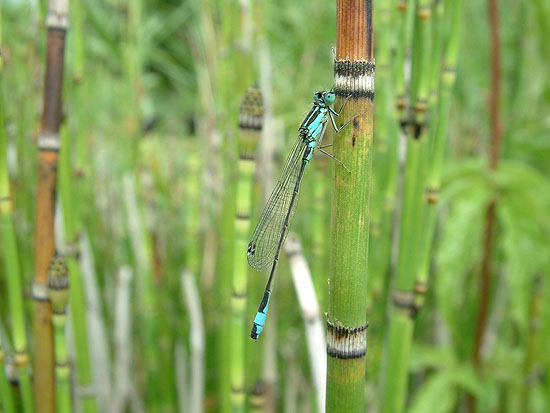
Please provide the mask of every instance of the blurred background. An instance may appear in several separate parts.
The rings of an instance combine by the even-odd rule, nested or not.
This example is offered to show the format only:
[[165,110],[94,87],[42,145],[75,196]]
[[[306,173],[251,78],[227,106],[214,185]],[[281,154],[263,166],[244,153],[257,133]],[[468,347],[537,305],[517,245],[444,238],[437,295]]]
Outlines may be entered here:
[[[300,201],[292,228],[306,270],[282,254],[265,333],[256,343],[247,336],[268,276],[250,269],[246,261],[246,245],[316,91],[332,88],[336,26],[335,2],[177,0],[71,0],[64,58],[62,118],[57,186],[50,195],[56,197],[55,248],[70,270],[66,328],[54,331],[56,343],[67,342],[68,373],[50,387],[60,401],[64,390],[70,393],[70,411],[156,412],[237,411],[323,412],[324,340],[314,342],[302,315],[309,314],[324,328],[327,310],[333,161],[317,154],[302,183]],[[376,74],[375,128],[367,314],[369,323],[365,390],[368,412],[389,411],[382,401],[400,391],[407,412],[546,412],[550,410],[550,256],[549,245],[550,203],[550,2],[542,1],[475,2],[378,0],[374,2]],[[11,208],[1,206],[0,265],[0,411],[45,411],[30,383],[38,379],[37,355],[45,346],[36,336],[32,286],[35,275],[35,236],[39,155],[37,140],[41,127],[47,47],[46,1],[3,0],[1,4],[2,114],[0,176],[7,180],[0,198],[12,197]],[[430,52],[428,112],[420,123],[427,142],[440,142],[440,166],[428,155],[424,160],[428,202],[422,202],[423,242],[398,245],[404,188],[411,182],[405,175],[407,145],[415,133],[407,99],[416,47]],[[406,389],[391,389],[393,351],[388,329],[392,313],[392,287],[401,247],[411,254],[411,273],[418,274],[411,316],[414,327],[410,351],[401,368],[406,376]],[[417,3],[431,10],[431,24],[423,45],[415,41]],[[244,230],[234,216],[243,196],[252,216]],[[304,303],[297,298],[304,279],[311,280],[316,300]],[[256,154],[257,167],[251,171],[239,167],[243,147],[248,157]],[[238,125],[244,115],[260,117],[262,128]]]

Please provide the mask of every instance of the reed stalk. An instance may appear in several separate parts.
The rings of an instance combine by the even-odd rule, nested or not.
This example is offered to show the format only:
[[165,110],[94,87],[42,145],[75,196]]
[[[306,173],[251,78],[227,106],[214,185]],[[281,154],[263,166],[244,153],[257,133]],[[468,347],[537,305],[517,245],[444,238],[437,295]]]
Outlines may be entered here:
[[407,158],[406,158],[399,240],[399,252],[394,282],[392,289],[392,307],[390,315],[388,350],[385,355],[385,368],[383,382],[382,412],[399,412],[403,411],[407,390],[408,360],[412,341],[413,325],[413,290],[416,272],[419,233],[421,229],[421,219],[422,193],[427,151],[427,103],[429,87],[430,39],[430,18],[431,12],[428,0],[416,0],[415,5],[415,19],[413,41],[412,69],[410,87],[410,96],[411,108],[410,119],[407,123]]
[[[24,313],[23,294],[21,279],[21,271],[13,218],[13,200],[10,193],[10,182],[7,161],[7,140],[4,125],[3,72],[3,65],[2,56],[0,56],[0,239],[3,251],[8,292],[9,305],[13,330],[13,340],[15,356],[15,362],[18,373],[24,412],[29,413],[34,412],[31,380],[28,369],[29,359]],[[2,7],[0,4],[0,48],[2,44],[2,28],[1,24],[2,16]]]
[[[375,18],[378,22],[376,43],[377,51],[377,83],[380,87],[377,93],[377,103],[375,111],[375,121],[377,137],[375,141],[374,176],[376,189],[373,193],[373,204],[376,204],[377,214],[371,218],[371,243],[378,247],[369,251],[370,256],[369,260],[370,272],[369,282],[371,289],[369,293],[374,301],[379,297],[383,296],[382,291],[387,278],[386,274],[389,264],[392,227],[397,179],[399,131],[395,119],[395,94],[391,69],[392,58],[391,53],[391,34],[394,27],[391,23],[390,0],[381,1],[375,13]],[[386,307],[382,305],[380,309]]]
[[[431,129],[432,137],[429,163],[425,192],[425,204],[423,214],[423,229],[420,242],[419,261],[415,286],[414,308],[416,313],[423,307],[428,283],[431,249],[436,226],[437,213],[437,205],[439,197],[442,166],[445,152],[446,140],[448,133],[448,121],[450,104],[456,77],[456,67],[458,56],[461,24],[462,0],[447,0],[444,4],[446,21],[450,21],[449,35],[444,48],[443,66],[441,72],[438,64],[432,64],[432,89],[433,87],[433,78],[441,78],[434,125]],[[443,33],[439,32],[437,37],[442,37]],[[429,106],[434,107],[436,102]],[[437,71],[435,77],[433,71]]]
[[93,382],[89,344],[88,324],[86,314],[86,299],[82,274],[79,260],[80,254],[80,238],[82,231],[79,200],[82,196],[81,185],[74,181],[79,175],[76,171],[81,169],[77,163],[79,158],[76,154],[84,144],[84,124],[85,98],[83,86],[84,70],[83,6],[81,0],[72,0],[71,5],[72,37],[73,43],[72,77],[74,89],[72,94],[75,120],[74,137],[70,139],[72,129],[64,128],[61,134],[61,150],[59,160],[59,172],[58,183],[63,214],[64,234],[66,244],[63,252],[66,262],[70,279],[70,292],[72,327],[74,331],[76,367],[76,372],[81,398],[80,403],[84,412],[89,413],[97,412],[98,408],[95,389],[92,388]]
[[413,21],[415,8],[411,0],[397,0],[396,17],[392,20],[397,22],[398,38],[398,44],[395,53],[395,57],[392,74],[395,82],[396,104],[396,109],[395,113],[397,120],[403,123],[404,119],[407,115],[406,110],[408,103],[407,95],[406,72],[406,66],[405,64],[410,45],[410,39],[411,25]]
[[[396,101],[392,65],[396,56],[392,56],[392,46],[395,39],[392,9],[395,5],[393,0],[378,1],[375,11],[376,33],[377,93],[375,111],[375,131],[373,169],[373,206],[377,212],[372,212],[371,223],[370,245],[376,245],[376,248],[369,248],[368,315],[371,325],[382,326],[387,318],[387,300],[390,277],[392,242],[396,217],[395,202],[397,187],[400,136],[401,130],[396,118]],[[379,376],[382,357],[384,328],[377,328],[370,332],[369,341],[374,344],[370,346],[367,362],[372,376]]]
[[34,309],[34,342],[41,344],[35,348],[33,365],[35,405],[37,412],[53,412],[55,407],[53,334],[51,320],[51,304],[48,297],[47,286],[47,273],[50,260],[55,251],[54,240],[54,219],[59,143],[59,132],[61,121],[61,97],[63,78],[64,54],[65,38],[68,20],[68,0],[51,0],[46,20],[47,34],[47,57],[44,88],[43,112],[40,133],[38,139],[39,157],[35,220],[35,271],[33,287]]
[[[489,303],[491,292],[492,265],[494,242],[495,213],[497,205],[495,198],[487,206],[485,217],[485,224],[483,236],[483,251],[481,267],[481,273],[479,279],[479,304],[477,313],[473,362],[476,369],[481,375],[482,359],[481,353],[483,345],[489,310]],[[491,43],[491,65],[490,69],[491,85],[489,104],[491,138],[488,150],[489,165],[490,171],[496,171],[499,165],[501,137],[500,114],[500,82],[501,72],[500,63],[499,4],[498,0],[488,0]],[[468,399],[468,412],[476,412],[476,400],[471,393]]]
[[69,131],[64,127],[61,133],[61,150],[59,160],[59,168],[58,185],[63,213],[64,233],[66,245],[63,252],[70,279],[70,287],[69,292],[71,304],[72,327],[74,331],[76,366],[76,376],[83,395],[81,400],[83,412],[97,412],[97,404],[94,389],[92,389],[93,381],[88,336],[88,329],[86,313],[86,300],[82,275],[79,259],[80,253],[79,249],[81,229],[78,204],[79,187],[74,184],[74,170],[71,163],[71,151],[73,147],[69,138]]
[[263,111],[261,92],[257,87],[252,87],[247,90],[242,103],[239,120],[239,153],[235,219],[235,233],[232,284],[231,313],[231,349],[230,353],[231,365],[231,403],[233,411],[244,411],[246,398],[245,387],[245,354],[247,322],[248,318],[246,313],[247,305],[247,281],[249,268],[245,252],[249,243],[250,229],[251,204],[253,193],[253,180],[255,168],[255,154],[262,125]]
[[353,122],[334,138],[333,154],[347,166],[351,172],[340,166],[335,166],[332,214],[332,237],[328,311],[327,318],[327,391],[326,410],[330,412],[364,412],[366,408],[365,402],[366,338],[367,271],[370,216],[370,199],[372,176],[373,121],[374,101],[373,8],[372,1],[338,0],[337,5],[337,31],[335,67],[335,93],[340,103],[349,98],[342,115],[339,119],[340,125],[355,115]]
[[56,396],[56,413],[71,413],[71,400],[70,371],[67,349],[67,339],[65,334],[67,322],[67,315],[66,310],[69,297],[68,289],[69,285],[68,268],[64,258],[58,256],[54,256],[51,261],[48,271],[48,287],[50,299],[52,306],[52,322],[54,331],[55,353]]

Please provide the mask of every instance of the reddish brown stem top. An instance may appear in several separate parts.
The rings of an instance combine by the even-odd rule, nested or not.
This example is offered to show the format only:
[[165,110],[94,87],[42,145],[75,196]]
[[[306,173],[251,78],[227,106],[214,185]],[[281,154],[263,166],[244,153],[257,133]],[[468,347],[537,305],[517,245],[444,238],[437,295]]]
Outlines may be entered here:
[[373,10],[372,0],[337,0],[337,24],[336,57],[336,61],[373,61],[373,26],[372,22]]

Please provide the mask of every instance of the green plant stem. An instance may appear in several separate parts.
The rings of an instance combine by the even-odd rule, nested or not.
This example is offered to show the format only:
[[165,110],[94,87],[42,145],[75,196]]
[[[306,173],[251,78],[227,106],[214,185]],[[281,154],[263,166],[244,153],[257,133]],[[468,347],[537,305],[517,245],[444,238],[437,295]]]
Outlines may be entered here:
[[66,249],[65,253],[67,265],[69,269],[70,285],[69,293],[71,302],[71,311],[75,340],[76,372],[79,387],[86,390],[80,402],[83,412],[92,413],[98,410],[96,397],[91,388],[93,380],[89,347],[86,313],[86,301],[80,265],[78,260],[80,236],[82,228],[79,205],[78,201],[83,195],[80,190],[81,186],[75,184],[76,168],[75,153],[83,145],[84,133],[83,125],[84,121],[84,105],[86,101],[83,97],[84,60],[83,33],[83,14],[81,0],[72,0],[71,5],[72,33],[74,49],[72,70],[73,74],[72,83],[74,87],[73,100],[76,129],[73,139],[70,139],[70,132],[68,128],[63,128],[61,135],[61,144],[62,150],[60,154],[58,183],[63,214]]
[[[381,137],[377,142],[375,139],[375,155],[373,169],[376,188],[373,192],[373,208],[377,207],[377,219],[372,211],[371,224],[371,243],[378,248],[369,250],[369,259],[370,275],[369,280],[370,288],[369,295],[373,296],[373,301],[382,296],[382,290],[387,279],[386,272],[388,268],[391,243],[391,237],[397,174],[398,167],[397,162],[399,133],[394,115],[395,101],[393,82],[391,78],[391,53],[390,38],[392,27],[390,20],[389,1],[384,1],[376,10],[375,18],[379,16],[377,28],[377,77],[376,82],[378,87],[376,95],[377,103],[375,112],[376,135]],[[385,304],[377,308],[384,312]]]
[[[366,408],[364,385],[366,365],[366,317],[368,246],[370,219],[370,200],[372,177],[374,90],[367,85],[374,81],[373,30],[372,20],[373,12],[372,1],[338,0],[337,5],[337,52],[335,60],[335,80],[345,83],[335,84],[335,91],[338,98],[336,104],[347,96],[352,95],[339,118],[340,125],[355,115],[353,122],[334,138],[333,155],[345,164],[351,172],[340,166],[335,166],[332,211],[332,235],[328,314],[327,319],[329,331],[327,339],[327,387],[326,410],[330,412],[364,412]],[[346,86],[355,83],[359,76],[367,83],[362,86]],[[346,70],[355,66],[359,71]]]
[[[73,182],[74,171],[71,162],[72,147],[67,128],[63,128],[61,135],[62,145],[62,150],[60,154],[58,184],[60,192],[60,198],[63,211],[63,218],[67,251],[65,251],[67,265],[69,269],[70,285],[71,312],[75,339],[76,371],[79,387],[89,390],[85,392],[88,396],[84,397],[81,401],[83,411],[91,413],[97,411],[97,401],[91,390],[93,383],[90,354],[88,342],[88,332],[86,314],[86,301],[80,265],[78,261],[78,255],[81,229],[80,220],[77,215],[78,211],[77,203],[79,188]],[[78,133],[80,139],[83,137]]]
[[[442,164],[444,159],[446,139],[448,134],[448,122],[451,99],[456,77],[456,66],[458,55],[460,37],[462,6],[462,0],[453,0],[445,3],[445,21],[450,21],[451,25],[448,39],[445,47],[438,102],[435,117],[435,123],[431,129],[432,135],[431,147],[425,194],[426,202],[423,213],[423,226],[420,244],[419,261],[415,290],[415,300],[414,307],[417,312],[423,307],[428,280],[432,241],[435,233],[437,213],[437,204],[439,197]],[[438,74],[434,75],[434,68],[432,65],[432,86],[434,77],[439,78],[439,67],[435,66]]]
[[[257,87],[250,87],[245,94],[239,116],[239,149],[238,174],[236,192],[236,204],[234,222],[235,239],[232,278],[231,317],[231,341],[230,350],[231,372],[231,403],[233,411],[245,411],[246,394],[245,390],[246,354],[247,342],[246,338],[247,320],[247,288],[249,268],[245,253],[247,249],[250,232],[250,218],[252,210],[253,182],[255,167],[255,155],[259,137],[259,130],[253,126],[261,126],[263,111],[261,92]],[[257,375],[254,380],[260,380]]]
[[393,78],[395,81],[396,103],[396,108],[395,115],[400,122],[406,114],[407,100],[406,94],[405,73],[405,58],[409,48],[411,25],[413,21],[415,7],[410,0],[397,0],[397,6],[395,10],[397,17],[393,19],[397,21],[398,33],[398,44],[395,53],[395,58],[393,68]]
[[[13,340],[15,356],[15,363],[17,368],[23,403],[24,412],[29,413],[34,412],[31,380],[28,371],[29,359],[23,301],[23,292],[21,282],[21,273],[17,243],[13,219],[13,200],[10,194],[10,184],[7,160],[7,141],[4,124],[3,73],[3,61],[0,55],[0,240],[2,244],[7,282],[9,305],[13,330]],[[2,43],[2,29],[1,25],[2,15],[2,9],[0,4],[0,47]]]
[[254,173],[254,160],[240,158],[239,163],[239,171],[237,187],[237,201],[235,220],[235,233],[232,286],[231,311],[232,315],[231,324],[231,350],[230,354],[231,364],[231,403],[233,412],[244,411],[246,395],[245,390],[245,341],[247,337],[247,317],[246,313],[247,295],[247,283],[248,265],[245,253],[248,243],[250,224],[250,213],[252,190],[252,180]]
[[427,103],[429,88],[430,38],[430,9],[428,0],[417,0],[415,6],[415,16],[410,94],[411,107],[412,111],[408,129],[407,157],[405,167],[402,208],[399,238],[399,252],[392,294],[393,306],[390,314],[389,337],[389,348],[385,355],[385,369],[383,381],[383,394],[382,411],[386,413],[395,413],[403,411],[407,390],[408,360],[412,341],[413,325],[412,313],[413,297],[413,290],[416,272],[419,235],[421,228],[422,193],[428,144],[427,140]]

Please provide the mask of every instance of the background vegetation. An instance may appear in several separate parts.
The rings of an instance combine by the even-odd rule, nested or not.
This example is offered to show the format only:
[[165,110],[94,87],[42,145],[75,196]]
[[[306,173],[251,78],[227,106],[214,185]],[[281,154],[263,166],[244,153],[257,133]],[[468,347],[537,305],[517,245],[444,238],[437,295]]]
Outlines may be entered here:
[[[71,0],[70,30],[67,35],[56,228],[56,251],[67,256],[71,292],[66,332],[71,372],[72,409],[107,411],[200,411],[260,410],[275,411],[314,411],[319,408],[303,323],[285,257],[281,260],[266,333],[256,344],[243,336],[245,360],[230,365],[232,341],[230,318],[233,261],[246,258],[234,253],[239,107],[247,88],[257,82],[263,93],[265,115],[253,191],[251,231],[315,91],[332,88],[335,2],[255,1],[175,1]],[[395,275],[400,253],[420,254],[414,241],[399,246],[400,218],[408,181],[405,172],[408,126],[400,133],[405,111],[395,110],[396,97],[408,83],[417,45],[413,40],[415,12],[400,12],[399,5],[425,4],[433,14],[423,47],[436,55],[428,70],[431,90],[426,139],[432,135],[444,89],[441,75],[451,32],[453,1],[374,1],[375,52],[377,68],[373,190],[368,285],[368,337],[366,394],[368,411],[384,410],[384,401],[402,391],[407,412],[489,411],[542,412],[550,410],[550,80],[549,71],[550,5],[545,0],[501,2],[500,10],[500,143],[497,168],[490,165],[491,40],[487,2],[465,2],[459,10],[456,81],[449,86],[448,120],[441,132],[445,141],[433,242],[427,261],[428,290],[411,323],[412,346],[404,361],[405,389],[387,387],[394,382],[389,332]],[[27,383],[34,366],[16,363],[22,341],[28,340],[30,355],[42,348],[32,335],[35,207],[38,150],[36,142],[41,114],[46,49],[45,2],[4,0],[1,5],[2,59],[1,85],[3,125],[0,137],[0,176],[7,165],[13,209],[2,211],[0,246],[0,407],[7,412],[32,409]],[[327,293],[332,164],[317,155],[304,179],[293,229],[301,238],[322,313],[327,310]],[[264,285],[264,277],[249,270],[246,293],[245,326],[251,325]],[[494,203],[491,249],[486,248],[487,209]],[[231,385],[236,371],[244,377],[242,401]],[[487,299],[487,318],[478,341],[482,296]],[[483,272],[490,281],[485,291],[479,285]],[[15,244],[11,243],[8,225],[14,225]],[[416,273],[417,258],[407,263]],[[24,299],[18,311],[17,297]]]

